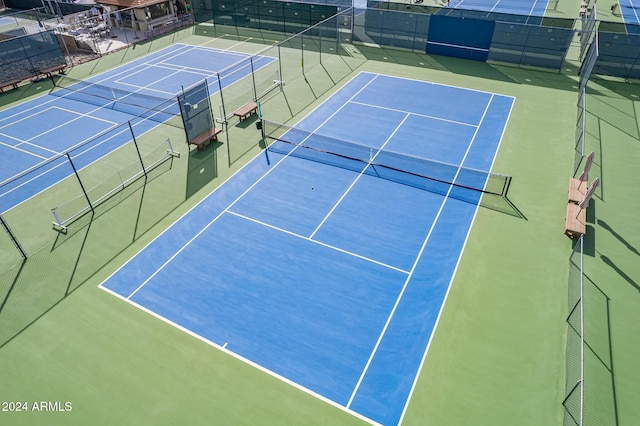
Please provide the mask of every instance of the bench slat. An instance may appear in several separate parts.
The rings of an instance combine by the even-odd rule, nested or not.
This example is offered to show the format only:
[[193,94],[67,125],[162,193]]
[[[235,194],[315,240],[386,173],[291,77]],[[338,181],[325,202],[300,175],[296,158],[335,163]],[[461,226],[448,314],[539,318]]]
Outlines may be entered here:
[[586,233],[586,209],[581,209],[578,204],[568,203],[565,221],[565,226],[564,233],[569,236],[574,237],[578,237]]
[[257,113],[257,103],[255,102],[250,102],[237,109],[233,114],[238,117],[239,117],[240,121],[242,121],[248,118],[251,114],[256,113]]
[[197,135],[196,137],[189,141],[189,145],[190,144],[196,145],[199,149],[204,149],[210,141],[217,141],[218,139],[217,135],[222,132],[222,129],[213,127],[206,130]]
[[580,203],[585,198],[588,188],[588,183],[579,179],[575,178],[570,178],[569,184],[568,197],[568,202],[576,204]]
[[10,87],[10,86],[15,89],[19,86],[17,85],[22,82],[22,79],[17,79],[9,81],[1,83],[0,84],[0,93],[3,93],[5,88]]

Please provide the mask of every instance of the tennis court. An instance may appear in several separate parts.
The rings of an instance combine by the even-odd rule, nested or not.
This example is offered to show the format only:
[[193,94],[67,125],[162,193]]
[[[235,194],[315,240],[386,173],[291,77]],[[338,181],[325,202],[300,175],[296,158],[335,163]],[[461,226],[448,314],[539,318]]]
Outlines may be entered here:
[[527,1],[517,0],[498,0],[494,1],[480,0],[452,0],[447,7],[475,10],[479,10],[488,12],[516,14],[534,16],[544,16],[546,10],[549,4],[548,0],[531,0]]
[[[640,8],[640,3],[636,1],[632,0],[618,0],[621,15],[625,24],[631,24],[640,25],[640,17],[638,13],[638,8]],[[628,32],[632,32],[637,33],[637,28],[631,28],[631,31],[628,26]]]
[[[131,139],[130,132],[116,130],[129,121],[137,134],[141,134],[177,116],[179,112],[176,96],[180,91],[225,69],[224,78],[211,80],[209,91],[213,94],[247,76],[254,70],[270,63],[274,59],[260,56],[250,62],[245,60],[251,55],[206,47],[177,43],[166,48],[83,81],[74,80],[68,77],[58,77],[57,88],[45,96],[4,110],[0,113],[0,181],[2,189],[0,196],[0,211],[6,211],[71,174],[70,167],[60,167],[67,160],[61,155],[73,149],[76,167],[81,168],[125,144]],[[40,174],[27,185],[15,178],[34,168],[41,168]]]
[[[471,227],[497,151],[514,102],[513,97],[367,72],[361,72],[292,128],[278,134],[276,125],[265,122],[265,133],[273,139],[271,146],[187,213],[101,284],[103,289],[237,358],[362,418],[385,424],[396,424],[401,420]],[[417,176],[429,168],[435,169],[431,178]],[[409,172],[398,170],[410,164],[421,164]]]

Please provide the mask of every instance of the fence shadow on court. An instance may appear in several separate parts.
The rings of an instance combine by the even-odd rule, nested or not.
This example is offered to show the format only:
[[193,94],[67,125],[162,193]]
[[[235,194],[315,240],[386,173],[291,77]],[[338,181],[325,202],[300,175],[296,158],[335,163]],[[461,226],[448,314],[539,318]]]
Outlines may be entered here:
[[522,211],[506,196],[497,196],[499,195],[485,193],[482,198],[480,202],[480,206],[485,208],[506,214],[516,217],[521,219],[528,220]]
[[104,266],[123,263],[113,261],[119,257],[128,258],[132,253],[125,253],[135,243],[157,226],[166,227],[162,222],[185,201],[184,192],[175,190],[178,183],[170,183],[180,179],[169,162],[153,170],[153,175],[142,178],[122,192],[100,206],[98,211],[84,215],[69,226],[67,234],[59,233],[53,242],[34,253],[28,258],[0,275],[0,349],[24,332],[86,283],[93,280],[95,285],[96,276]]
[[584,352],[585,384],[584,419],[589,419],[589,423],[598,424],[619,425],[614,362],[611,335],[611,322],[610,299],[607,295],[586,273],[584,279],[584,314],[585,320]]
[[188,169],[186,183],[186,198],[189,198],[211,181],[218,177],[218,149],[224,144],[221,142],[216,142],[209,145],[203,150],[196,149],[189,152],[188,159]]

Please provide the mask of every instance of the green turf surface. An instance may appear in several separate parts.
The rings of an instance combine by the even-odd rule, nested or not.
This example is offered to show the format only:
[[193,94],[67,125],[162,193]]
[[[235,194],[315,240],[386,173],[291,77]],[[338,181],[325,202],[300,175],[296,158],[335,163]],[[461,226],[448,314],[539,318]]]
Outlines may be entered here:
[[[362,424],[361,420],[216,349],[97,288],[104,279],[261,150],[259,135],[251,122],[240,125],[234,122],[218,143],[191,154],[177,130],[173,137],[182,156],[159,167],[147,181],[140,180],[101,208],[92,219],[85,217],[62,236],[51,229],[51,200],[43,195],[29,212],[11,216],[32,256],[22,263],[5,235],[0,236],[0,364],[3,368],[0,385],[0,401],[27,402],[31,411],[34,401],[72,402],[71,412],[0,412],[1,425],[172,424]],[[508,201],[485,199],[480,208],[404,419],[408,425],[550,425],[562,423],[563,411],[568,269],[573,242],[562,234],[568,181],[573,169],[577,92],[575,72],[548,73],[393,50],[358,46],[348,61],[337,61],[326,71],[312,70],[309,83],[291,74],[284,93],[273,93],[262,106],[267,118],[294,123],[359,70],[425,80],[514,96],[516,100],[493,171],[514,176]],[[640,92],[635,85],[600,80],[590,83],[587,104],[588,148],[597,152],[592,177],[601,176],[603,184],[590,208],[586,252],[585,307],[588,345],[585,386],[587,424],[632,424],[640,415],[637,335],[640,322],[639,227],[635,218],[638,201],[637,166],[640,155],[640,135],[637,113]],[[212,38],[181,33],[119,52],[73,69],[71,74],[80,78],[126,62],[175,41],[213,46],[234,46],[242,51],[256,52],[270,43],[238,43],[234,37]],[[47,81],[0,95],[4,105],[22,101],[47,89]],[[285,62],[299,64],[294,51],[285,53]],[[119,164],[116,151],[108,162]]]

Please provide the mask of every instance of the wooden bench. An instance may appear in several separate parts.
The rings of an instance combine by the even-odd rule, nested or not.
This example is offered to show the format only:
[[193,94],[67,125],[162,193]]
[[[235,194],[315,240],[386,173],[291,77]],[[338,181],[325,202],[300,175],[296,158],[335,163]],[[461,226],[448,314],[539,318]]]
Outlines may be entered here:
[[580,17],[582,17],[587,14],[588,10],[588,2],[584,1],[582,1],[580,5],[579,14]]
[[578,178],[570,178],[569,182],[568,199],[568,203],[579,204],[585,198],[588,188],[588,182],[582,180]]
[[197,135],[196,137],[189,141],[189,143],[197,146],[200,150],[204,149],[209,142],[218,140],[218,134],[222,132],[222,129],[213,127],[206,130]]
[[4,82],[0,82],[0,93],[3,93],[5,88],[10,87],[14,88],[12,89],[17,89],[19,83],[22,82],[22,79],[15,79],[8,81]]
[[565,221],[565,227],[564,231],[565,235],[572,237],[578,237],[584,235],[586,232],[586,208],[581,208],[578,204],[568,203]]
[[252,101],[248,103],[236,110],[233,114],[238,117],[239,117],[240,121],[243,121],[250,117],[251,114],[256,113],[257,113],[257,103]]
[[38,70],[38,73],[47,77],[52,78],[53,73],[62,73],[66,67],[66,65],[58,65],[40,70]]

